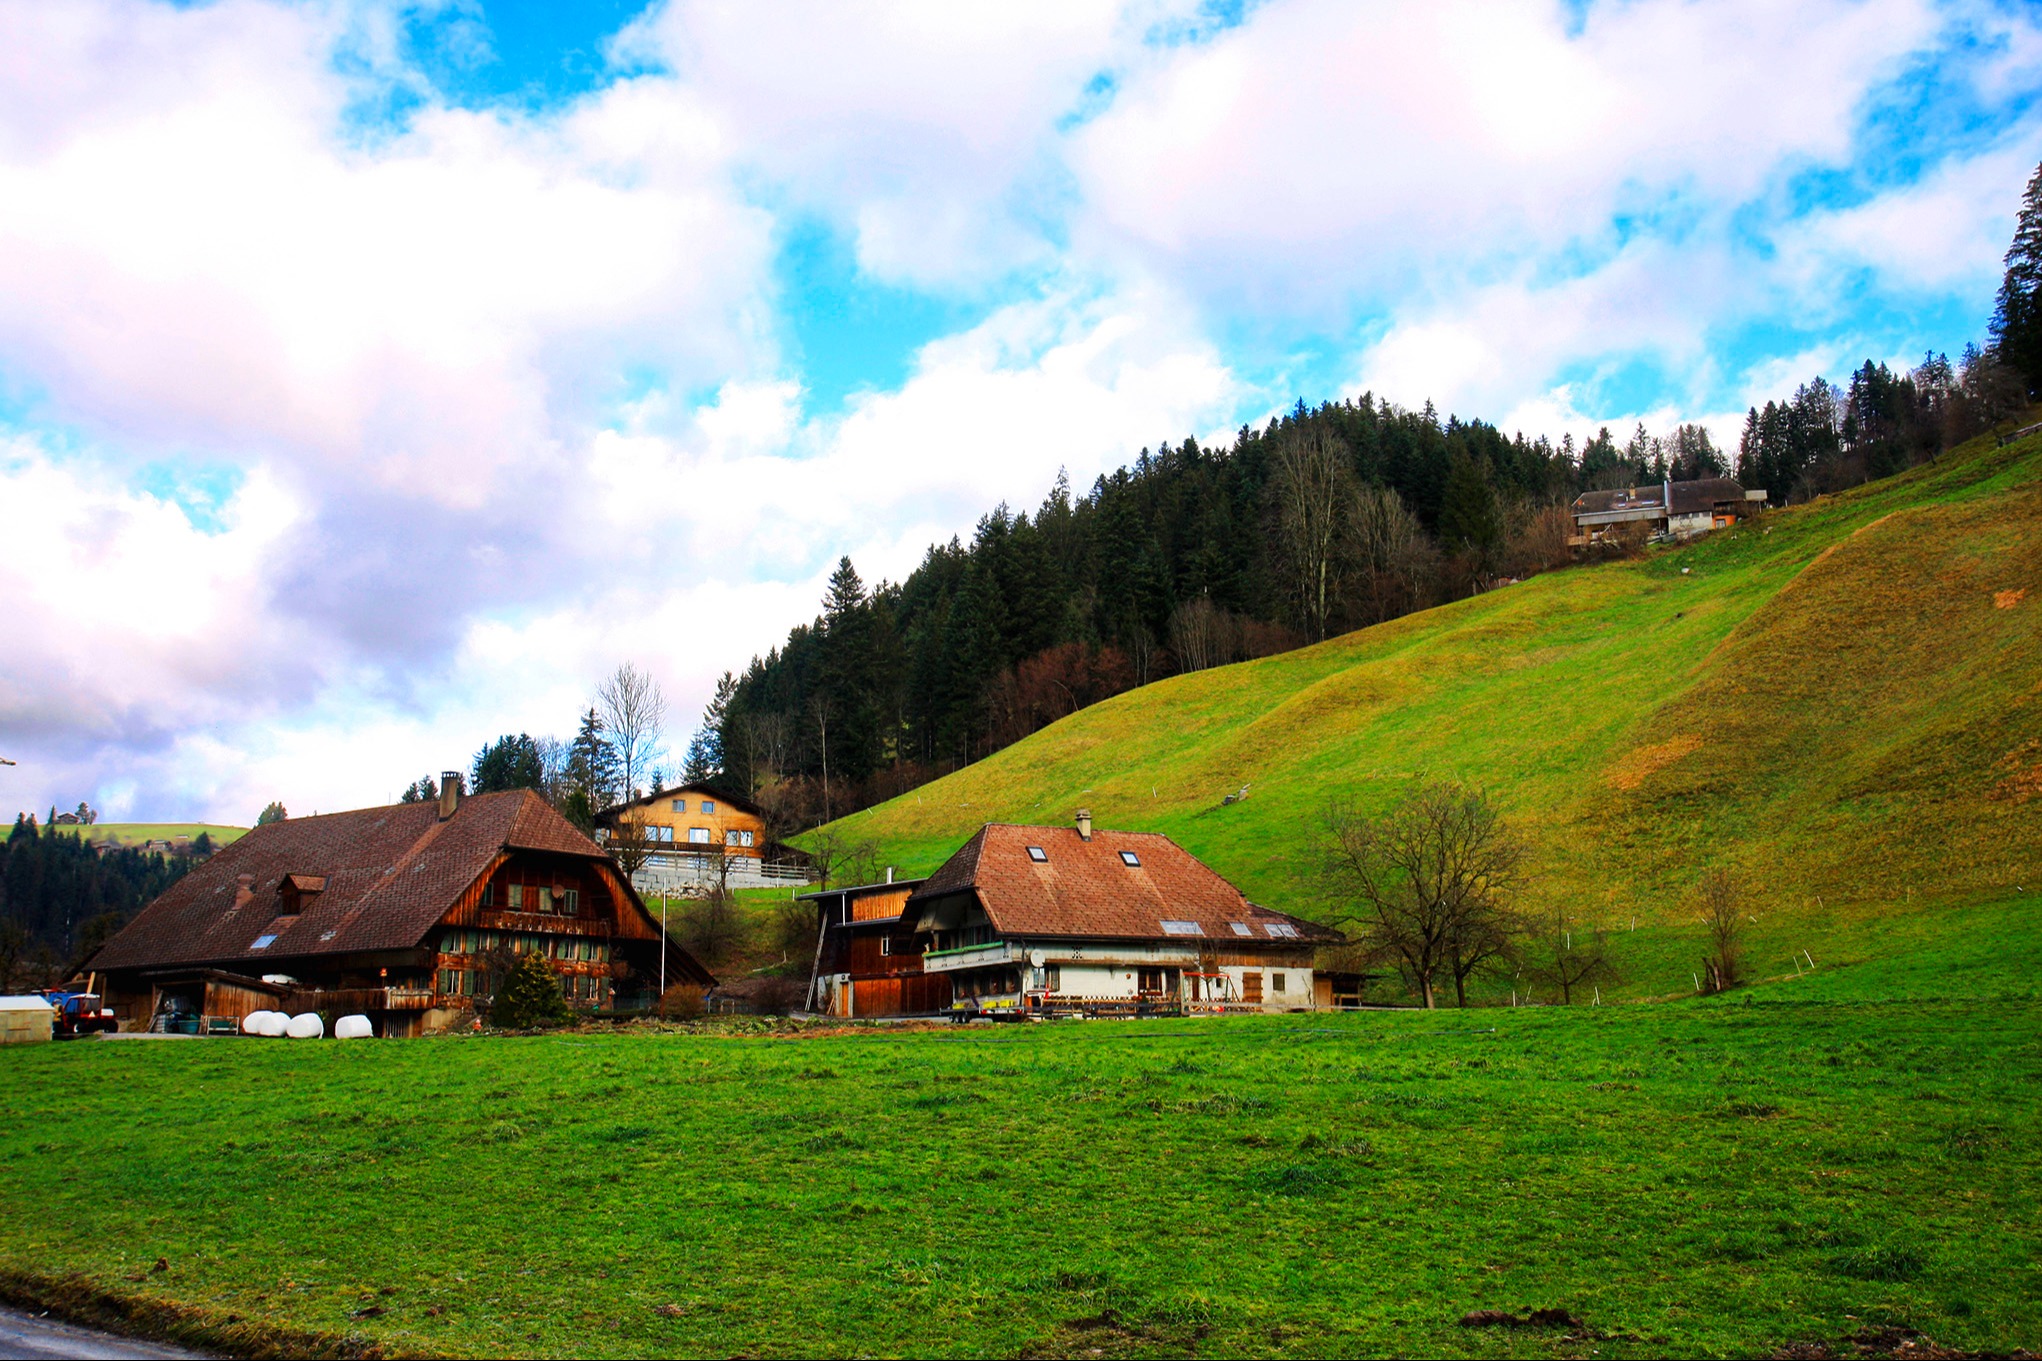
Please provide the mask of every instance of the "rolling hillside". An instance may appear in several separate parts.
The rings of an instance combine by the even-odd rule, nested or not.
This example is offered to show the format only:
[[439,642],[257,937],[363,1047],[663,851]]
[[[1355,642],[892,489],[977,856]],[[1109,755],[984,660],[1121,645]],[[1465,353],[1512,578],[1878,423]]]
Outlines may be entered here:
[[2042,906],[2042,437],[2000,448],[1979,440],[1930,465],[1637,562],[1571,569],[1274,658],[1173,678],[1087,709],[976,765],[836,825],[909,873],[927,873],[984,820],[1063,822],[1081,804],[1103,825],[1167,832],[1271,906],[1320,916],[1338,911],[1316,869],[1314,842],[1330,799],[1380,806],[1420,771],[1489,787],[1535,850],[1530,902],[1616,931],[1633,995],[1685,991],[1694,954],[1683,895],[1703,865],[1736,866],[1754,889],[1760,972],[1787,972],[1795,950],[1826,962],[1892,952],[1894,931],[1916,938],[1963,913],[2026,926],[2028,905]]
[[141,846],[152,840],[170,840],[180,836],[195,837],[204,832],[216,848],[227,845],[246,833],[246,828],[215,824],[189,823],[102,823],[87,826],[59,825],[56,830],[63,833],[83,835],[92,842],[111,841],[123,846]]

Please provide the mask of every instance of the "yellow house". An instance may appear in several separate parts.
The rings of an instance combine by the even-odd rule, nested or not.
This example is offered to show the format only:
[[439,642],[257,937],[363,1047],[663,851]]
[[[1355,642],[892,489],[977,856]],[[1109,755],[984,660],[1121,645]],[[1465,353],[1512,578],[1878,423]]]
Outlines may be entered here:
[[760,809],[752,802],[705,784],[693,784],[662,790],[601,811],[596,818],[600,836],[626,823],[641,831],[653,852],[685,855],[691,846],[701,853],[759,862],[767,845],[767,829]]

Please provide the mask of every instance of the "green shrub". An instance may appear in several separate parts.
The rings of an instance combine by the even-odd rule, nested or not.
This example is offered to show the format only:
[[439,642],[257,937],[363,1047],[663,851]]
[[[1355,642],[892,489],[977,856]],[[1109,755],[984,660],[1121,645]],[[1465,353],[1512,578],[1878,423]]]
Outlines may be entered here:
[[542,955],[531,953],[517,956],[492,999],[489,1016],[492,1024],[503,1029],[529,1029],[565,1022],[571,1014],[565,1001],[559,980]]

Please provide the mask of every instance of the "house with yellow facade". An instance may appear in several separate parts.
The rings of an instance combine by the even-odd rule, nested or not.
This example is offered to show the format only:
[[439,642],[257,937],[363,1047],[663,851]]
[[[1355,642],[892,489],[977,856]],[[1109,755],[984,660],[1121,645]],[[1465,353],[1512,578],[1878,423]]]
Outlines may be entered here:
[[721,881],[734,888],[808,881],[806,871],[796,866],[768,864],[768,832],[762,808],[749,800],[704,782],[660,790],[601,811],[596,817],[597,839],[607,844],[626,837],[645,852],[644,864],[632,877],[640,892],[685,893]]

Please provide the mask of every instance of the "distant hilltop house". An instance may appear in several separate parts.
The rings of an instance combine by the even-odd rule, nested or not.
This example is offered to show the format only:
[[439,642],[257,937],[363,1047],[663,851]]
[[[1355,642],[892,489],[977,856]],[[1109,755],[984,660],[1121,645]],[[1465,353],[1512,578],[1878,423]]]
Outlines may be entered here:
[[457,777],[442,783],[439,799],[275,822],[257,827],[194,868],[146,908],[85,964],[124,1028],[231,1029],[255,1009],[367,1014],[380,1035],[412,1036],[465,1024],[515,954],[543,954],[571,1004],[585,1010],[639,1008],[655,1001],[661,980],[711,986],[715,978],[686,951],[666,940],[641,899],[604,851],[529,789],[462,798]]
[[1233,1011],[1293,1011],[1333,1005],[1332,979],[1314,974],[1315,947],[1342,939],[1324,927],[1255,905],[1231,884],[1165,835],[1096,829],[1082,810],[1071,828],[988,823],[927,880],[810,895],[822,908],[824,928],[812,1006],[835,1015],[880,1015],[897,993],[901,1011],[944,1011],[957,1016],[1148,1015]]
[[602,810],[595,817],[597,839],[609,846],[629,837],[643,854],[643,864],[631,876],[640,892],[689,893],[721,880],[733,888],[805,883],[810,878],[803,868],[767,864],[768,833],[762,810],[749,800],[708,784],[695,783],[662,790]]
[[1645,536],[1684,539],[1731,525],[1764,503],[1767,495],[1763,490],[1748,491],[1731,478],[1711,478],[1686,481],[1664,481],[1659,485],[1587,492],[1577,497],[1570,508],[1576,530],[1569,540],[1570,547],[1588,547],[1613,539],[1632,526],[1640,527]]

